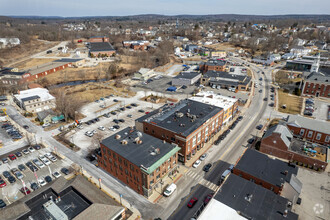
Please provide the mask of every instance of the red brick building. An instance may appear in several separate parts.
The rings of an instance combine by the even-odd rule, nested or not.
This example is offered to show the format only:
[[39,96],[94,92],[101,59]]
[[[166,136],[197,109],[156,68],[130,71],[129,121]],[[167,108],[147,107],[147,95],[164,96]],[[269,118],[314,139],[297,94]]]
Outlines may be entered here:
[[89,41],[89,42],[93,43],[92,42],[94,43],[95,42],[109,42],[109,38],[105,36],[94,36],[90,38]]
[[137,41],[123,41],[123,46],[126,48],[130,48],[136,50],[146,50],[150,44],[150,42],[148,41],[143,40],[139,40]]
[[[176,144],[181,147],[178,160],[184,163],[193,158],[197,151],[205,151],[204,146],[206,142],[213,141],[213,136],[220,131],[223,120],[223,110],[222,108],[195,101],[185,99],[173,105],[167,104],[160,108],[136,120],[135,124],[137,129],[167,142]],[[199,159],[196,156],[195,159]]]
[[296,177],[298,170],[298,168],[280,160],[276,159],[270,158],[265,154],[259,152],[248,148],[244,153],[238,160],[233,170],[233,174],[241,177],[276,193],[292,201],[296,201],[301,191],[302,184]]
[[292,134],[287,125],[279,124],[269,128],[263,137],[261,141],[260,148],[260,152],[262,152],[274,156],[287,160],[292,163],[318,170],[318,169],[323,170],[327,167],[327,147],[321,146],[315,144],[294,139]]
[[304,85],[302,91],[302,95],[309,96],[330,98],[330,81],[329,83],[330,78],[330,74],[328,70],[325,70],[321,72],[313,72],[308,75],[304,80]]
[[226,69],[226,61],[222,60],[210,60],[206,62],[205,62],[201,64],[200,64],[199,68],[202,73],[205,73],[210,70],[219,71],[223,71],[223,73]]
[[91,57],[110,57],[114,55],[116,51],[114,49],[112,45],[110,44],[109,39],[108,37],[102,36],[94,36],[96,37],[92,37],[89,39],[90,45],[90,50],[89,52]]
[[178,151],[181,149],[176,145],[170,144],[161,140],[140,132],[133,128],[128,127],[117,133],[103,140],[100,145],[100,155],[98,155],[98,163],[100,167],[118,179],[138,193],[147,197],[152,195],[155,187],[157,187],[158,183],[163,183],[165,179],[170,177],[175,174],[178,162]]

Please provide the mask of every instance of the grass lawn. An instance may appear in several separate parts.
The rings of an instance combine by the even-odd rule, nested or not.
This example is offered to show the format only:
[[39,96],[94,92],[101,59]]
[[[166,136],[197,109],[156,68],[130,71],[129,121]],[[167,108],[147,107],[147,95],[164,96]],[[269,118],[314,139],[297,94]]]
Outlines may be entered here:
[[297,78],[291,79],[292,78],[288,78],[288,74],[291,74],[291,72],[292,71],[279,70],[275,75],[275,82],[279,84],[290,84],[295,82],[299,82],[301,81],[301,77],[299,77],[303,73],[299,72],[292,72],[293,74],[297,76]]
[[[291,94],[285,93],[281,90],[278,90],[278,94],[279,104],[278,111],[285,113],[294,114],[300,114],[302,106],[302,101],[303,101],[302,97],[293,95]],[[286,109],[284,109],[281,107],[285,104],[286,105]]]

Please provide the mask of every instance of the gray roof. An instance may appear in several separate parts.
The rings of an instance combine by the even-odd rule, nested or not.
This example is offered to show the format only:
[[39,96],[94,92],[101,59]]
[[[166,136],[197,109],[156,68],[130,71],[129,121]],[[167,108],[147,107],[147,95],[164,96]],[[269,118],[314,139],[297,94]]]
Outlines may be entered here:
[[[267,220],[274,220],[283,219],[294,220],[298,220],[298,215],[292,212],[288,206],[289,200],[278,195],[254,183],[244,179],[238,176],[231,174],[224,183],[213,198],[239,212],[239,214],[248,219]],[[289,210],[286,217],[282,216],[285,210]]]
[[21,101],[24,102],[36,99],[40,98],[40,96],[36,95],[34,95],[29,97],[23,98],[22,97]]
[[52,61],[54,62],[69,62],[67,63],[76,62],[84,59],[75,59],[67,58],[63,58],[58,60]]
[[52,116],[56,115],[54,111],[50,109],[46,110],[45,110],[37,113],[37,116],[40,121],[43,121],[47,116],[52,115]]
[[289,115],[287,118],[287,124],[290,125],[297,127],[305,128],[307,129],[316,131],[324,133],[329,135],[330,133],[330,129],[329,122],[324,121],[315,119],[311,119],[298,115]]
[[295,189],[298,194],[300,194],[302,189],[302,184],[300,180],[295,176],[297,175],[292,175],[292,176],[289,183],[290,183],[291,186]]
[[288,148],[290,147],[291,141],[293,137],[292,133],[291,132],[287,127],[287,126],[282,124],[278,124],[273,126],[268,129],[263,137],[264,138],[266,138],[270,136],[274,133],[279,133],[281,138]]
[[108,42],[91,42],[90,45],[90,52],[97,52],[110,51],[114,51],[114,49],[112,45]]
[[[148,134],[142,133],[133,128],[128,127],[113,135],[106,138],[101,141],[101,144],[115,152],[139,167],[142,165],[143,167],[148,168],[153,167],[154,164],[158,164],[160,162],[164,162],[181,149],[176,145],[165,142]],[[140,140],[143,142],[139,144],[135,141]],[[123,140],[128,142],[126,144],[122,144]],[[121,137],[117,139],[116,137],[120,137],[118,135]],[[159,150],[157,153],[157,148]],[[147,170],[151,172],[151,170]]]
[[197,72],[181,72],[181,73],[174,77],[175,78],[182,79],[180,78],[188,79],[192,79],[201,74]]
[[211,66],[222,66],[226,65],[226,61],[220,60],[208,60],[207,62],[203,63],[204,65]]
[[[148,114],[137,119],[137,121],[141,122],[145,121],[168,130],[172,131],[185,137],[189,136],[193,132],[202,125],[208,120],[224,109],[219,107],[191,100],[186,99],[182,100],[174,105],[167,104],[156,110]],[[182,117],[178,116],[177,112],[178,114],[182,113]]]
[[232,74],[227,72],[223,72],[219,71],[209,70],[203,76],[203,78],[210,78],[210,82],[217,84],[217,81],[220,85],[221,83],[223,84],[236,85],[234,86],[241,85],[248,85],[246,84],[250,83],[251,79],[249,76],[243,75]]
[[[271,184],[275,185],[280,187],[282,183],[290,181],[292,174],[297,174],[299,168],[295,167],[289,166],[289,164],[280,160],[276,159],[271,159],[265,154],[259,152],[255,150],[247,149],[238,162],[235,168],[242,171]],[[284,174],[285,171],[289,171],[287,175]]]
[[328,71],[324,71],[320,72],[321,71],[317,72],[313,72],[308,75],[305,79],[305,81],[312,82],[318,82],[330,84],[329,82],[330,80],[330,73]]

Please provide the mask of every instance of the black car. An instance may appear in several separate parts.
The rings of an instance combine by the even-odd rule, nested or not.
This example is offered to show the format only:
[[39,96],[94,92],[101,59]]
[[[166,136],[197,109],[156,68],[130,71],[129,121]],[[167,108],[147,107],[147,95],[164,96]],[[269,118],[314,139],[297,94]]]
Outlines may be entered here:
[[33,182],[34,183],[30,183],[32,184],[30,185],[32,190],[34,190],[34,191],[38,189],[39,187],[37,183]]
[[29,129],[29,126],[27,125],[23,125],[24,130],[25,129]]
[[122,107],[118,109],[121,111],[125,111],[125,108]]
[[126,106],[127,109],[131,109],[133,107],[129,106]]
[[259,90],[259,93],[262,93],[262,90]]
[[41,146],[39,145],[35,145],[32,147],[36,150],[40,150],[41,148]]
[[93,123],[91,121],[87,121],[86,124],[89,125]]
[[243,116],[240,116],[236,119],[239,121],[241,121],[243,118]]
[[225,135],[223,135],[219,136],[220,141],[221,140],[224,140],[225,139]]
[[267,101],[268,101],[268,98],[265,98],[262,100]]
[[115,119],[113,119],[113,122],[117,124],[119,123],[119,120]]
[[114,111],[111,112],[112,115],[116,115],[117,113]]
[[261,130],[263,127],[262,123],[261,125],[260,123],[257,127],[256,125],[256,129]]
[[98,118],[94,118],[96,119],[92,119],[95,120],[97,122],[101,120]]
[[262,81],[262,77],[260,77],[259,80]]
[[11,174],[8,178],[8,180],[11,184],[12,183],[16,182],[15,176],[14,178]]
[[132,103],[131,106],[136,107],[137,107],[137,104],[136,103]]
[[126,120],[122,119],[117,120],[122,123],[125,122],[125,121]]
[[14,154],[18,157],[21,157],[22,155],[22,153],[21,152],[17,152]]
[[207,164],[203,167],[203,171],[207,172],[211,169],[212,165],[213,164],[209,163]]
[[115,102],[118,102],[118,100],[116,99],[112,100]]
[[0,200],[0,208],[5,208],[6,207],[6,203],[1,199]]
[[64,167],[61,169],[61,172],[66,175],[68,175],[70,173],[68,169]]
[[250,138],[247,142],[250,144],[252,144],[254,142],[254,138]]
[[19,164],[18,167],[19,170],[22,171],[26,170],[26,168],[23,164]]
[[270,103],[269,105],[270,107],[274,107],[274,103]]
[[121,127],[119,125],[115,125],[113,126],[115,129],[119,129]]
[[52,182],[52,178],[49,176],[47,176],[44,178],[47,183],[48,183]]
[[143,113],[145,112],[143,109],[141,109],[139,110],[137,111]]
[[3,175],[5,178],[9,178],[10,175],[11,177],[11,175],[8,171],[5,171],[4,170]]

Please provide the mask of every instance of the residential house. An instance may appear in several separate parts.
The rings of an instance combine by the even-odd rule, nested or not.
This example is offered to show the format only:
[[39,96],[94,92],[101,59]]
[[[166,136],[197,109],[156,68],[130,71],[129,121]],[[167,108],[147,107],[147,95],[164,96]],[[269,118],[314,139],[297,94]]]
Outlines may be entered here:
[[295,57],[299,57],[307,55],[311,52],[313,51],[309,48],[302,46],[296,46],[292,48],[291,47],[290,53],[295,55]]
[[52,122],[52,119],[56,114],[53,110],[49,109],[47,110],[41,111],[37,113],[37,117],[41,123],[42,122],[44,124],[48,124]]
[[148,79],[152,76],[156,74],[154,72],[152,69],[146,68],[140,68],[140,70],[138,72],[134,73],[134,75],[132,79],[135,80],[139,80],[144,81]]
[[185,46],[185,50],[190,52],[194,52],[197,51],[198,47],[198,45],[193,44],[189,44]]
[[279,54],[271,54],[268,56],[268,60],[270,60],[276,62],[280,61],[281,59],[281,55]]

